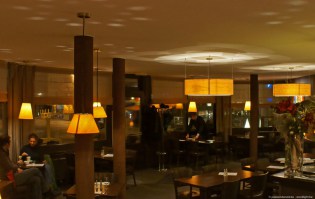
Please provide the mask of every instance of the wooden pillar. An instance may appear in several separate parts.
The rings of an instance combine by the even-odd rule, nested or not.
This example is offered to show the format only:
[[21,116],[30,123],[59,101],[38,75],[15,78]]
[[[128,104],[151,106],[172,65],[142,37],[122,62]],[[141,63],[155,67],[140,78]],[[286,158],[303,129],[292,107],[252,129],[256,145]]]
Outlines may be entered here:
[[121,197],[122,199],[126,198],[126,159],[125,136],[126,138],[125,131],[125,73],[125,60],[120,58],[114,58],[113,61],[112,92],[113,94],[113,139],[114,161],[114,172],[118,177],[118,182],[124,186],[121,193]]
[[258,154],[258,139],[257,139],[259,127],[259,89],[258,76],[257,74],[254,74],[250,75],[250,99],[251,103],[250,118],[250,157],[254,158],[254,160],[257,160]]
[[[74,47],[74,109],[75,113],[93,113],[93,38],[89,36],[75,36]],[[77,199],[81,199],[94,198],[94,149],[93,134],[81,134],[75,135],[75,163],[76,197]]]

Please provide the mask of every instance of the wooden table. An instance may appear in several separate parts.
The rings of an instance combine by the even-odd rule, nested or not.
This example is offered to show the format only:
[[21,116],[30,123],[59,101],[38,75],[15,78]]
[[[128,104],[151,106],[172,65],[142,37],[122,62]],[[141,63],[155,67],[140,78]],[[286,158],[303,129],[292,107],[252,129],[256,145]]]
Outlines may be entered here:
[[[95,194],[95,197],[102,197],[106,198],[107,197],[114,198],[118,198],[118,197],[120,194],[122,187],[122,185],[118,183],[113,183],[109,185],[107,190],[105,194]],[[68,199],[72,198],[71,199],[75,198],[76,194],[76,186],[74,185],[71,187],[65,192],[62,194]]]
[[251,178],[254,174],[254,173],[250,171],[240,170],[234,171],[227,171],[229,172],[237,172],[237,176],[226,176],[218,175],[218,172],[204,173],[206,174],[197,175],[193,176],[190,178],[181,178],[175,179],[176,182],[180,182],[180,183],[199,188],[201,193],[201,198],[206,199],[208,195],[208,192],[212,189],[221,186],[224,182],[233,181],[240,181],[245,180]]

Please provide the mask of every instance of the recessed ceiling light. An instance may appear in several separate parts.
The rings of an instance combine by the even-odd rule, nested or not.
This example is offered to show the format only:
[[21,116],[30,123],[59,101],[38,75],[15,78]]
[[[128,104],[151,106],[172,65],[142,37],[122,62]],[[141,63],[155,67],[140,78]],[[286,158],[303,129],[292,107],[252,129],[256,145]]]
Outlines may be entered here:
[[60,48],[66,48],[66,46],[62,45],[58,45],[55,47]]
[[117,23],[109,23],[106,25],[113,27],[121,27],[125,25],[118,23]]
[[271,25],[278,25],[284,23],[281,21],[268,21],[270,22],[266,22],[266,24]]
[[134,6],[127,8],[128,10],[135,11],[143,11],[147,9],[149,7],[141,6]]
[[118,14],[121,14],[119,15],[128,16],[132,14],[128,12],[122,12]]
[[133,17],[132,20],[141,21],[149,21],[150,19],[149,18],[141,17]]
[[313,24],[306,24],[308,25],[304,25],[301,27],[306,28],[315,28],[315,25]]
[[88,23],[96,25],[101,24],[101,22],[97,21],[89,21]]
[[105,44],[102,45],[106,46],[115,46],[113,44],[109,43]]
[[45,20],[47,18],[36,16],[32,17],[27,18],[30,20],[39,21]]
[[17,10],[31,10],[31,8],[26,6],[14,6],[13,8]]
[[128,46],[124,48],[128,49],[134,49],[134,47],[130,46]]
[[260,15],[265,16],[274,16],[279,14],[276,12],[263,12],[261,13],[260,14]]
[[59,22],[63,22],[68,21],[68,19],[62,18],[56,18],[55,21]]
[[78,23],[68,23],[65,25],[69,26],[76,27],[82,26],[82,24]]

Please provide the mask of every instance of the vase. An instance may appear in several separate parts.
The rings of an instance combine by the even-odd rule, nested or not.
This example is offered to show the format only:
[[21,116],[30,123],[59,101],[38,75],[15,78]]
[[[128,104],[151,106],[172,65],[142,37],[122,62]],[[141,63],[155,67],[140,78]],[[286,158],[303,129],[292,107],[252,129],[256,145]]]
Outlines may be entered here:
[[292,178],[296,176],[302,176],[303,160],[303,152],[304,140],[303,136],[302,136],[298,134],[290,134],[286,136],[285,137],[285,165],[284,176],[289,177],[287,178]]

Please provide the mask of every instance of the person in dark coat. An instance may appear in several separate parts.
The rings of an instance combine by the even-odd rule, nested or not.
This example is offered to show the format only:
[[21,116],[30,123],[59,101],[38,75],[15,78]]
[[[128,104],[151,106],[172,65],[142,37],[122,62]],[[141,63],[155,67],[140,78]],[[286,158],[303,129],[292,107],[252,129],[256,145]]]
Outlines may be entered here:
[[197,113],[190,113],[190,117],[191,117],[188,127],[188,131],[186,135],[186,139],[190,138],[197,139],[205,139],[206,133],[206,124],[203,118],[202,117],[197,115]]

